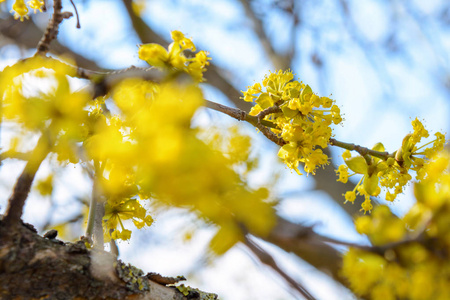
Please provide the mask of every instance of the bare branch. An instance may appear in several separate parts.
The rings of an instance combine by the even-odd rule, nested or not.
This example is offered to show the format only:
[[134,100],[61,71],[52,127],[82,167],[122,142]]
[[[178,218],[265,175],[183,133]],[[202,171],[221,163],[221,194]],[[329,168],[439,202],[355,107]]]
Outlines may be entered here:
[[49,50],[50,46],[49,45],[52,40],[56,39],[58,32],[59,26],[62,21],[71,17],[73,13],[67,12],[61,12],[62,6],[61,0],[54,0],[54,7],[53,5],[54,11],[52,17],[48,24],[44,35],[38,43],[36,55],[46,55]]
[[321,238],[321,236],[314,232],[311,227],[293,223],[279,216],[276,224],[268,236],[258,236],[262,239],[277,246],[286,251],[293,253],[307,262],[316,268],[331,276],[331,277],[345,286],[346,283],[339,275],[342,262],[342,256],[340,252],[326,243]]
[[256,15],[252,8],[249,0],[239,0],[244,8],[245,12],[247,16],[252,22],[254,31],[258,38],[263,49],[275,68],[276,69],[285,69],[289,68],[290,64],[290,60],[286,57],[281,56],[275,51],[271,42],[267,36],[264,30],[262,21]]
[[296,290],[304,297],[309,300],[313,300],[315,299],[301,284],[297,282],[280,268],[276,262],[271,255],[255,242],[250,239],[247,234],[245,237],[245,244],[258,258],[262,263],[267,265],[273,269],[276,272],[284,279]]
[[352,151],[353,150],[359,153],[360,155],[364,157],[367,155],[373,156],[381,159],[386,160],[390,157],[394,157],[394,154],[390,154],[389,152],[383,152],[372,150],[366,147],[359,146],[352,143],[347,143],[339,141],[333,138],[330,138],[329,143],[329,145],[336,146]]
[[49,143],[47,135],[42,134],[26,165],[23,171],[17,180],[13,190],[13,192],[8,201],[8,205],[4,219],[5,226],[12,228],[18,225],[23,212],[24,205],[29,193],[36,173],[40,165],[49,152]]
[[[239,121],[246,121],[256,127],[256,126],[258,122],[258,117],[249,115],[249,114],[242,110],[237,108],[233,108],[220,104],[208,100],[204,100],[205,102],[205,106],[209,108],[223,113],[228,115],[233,118],[237,119]],[[275,124],[269,121],[263,120],[261,120],[261,124],[268,127],[273,128],[277,128]]]

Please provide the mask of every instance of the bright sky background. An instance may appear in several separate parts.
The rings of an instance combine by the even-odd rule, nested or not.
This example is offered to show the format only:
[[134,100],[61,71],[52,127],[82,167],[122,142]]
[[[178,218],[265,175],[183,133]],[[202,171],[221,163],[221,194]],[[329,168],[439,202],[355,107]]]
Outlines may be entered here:
[[[443,5],[445,1],[416,1],[424,26],[418,26],[398,1],[349,1],[355,23],[360,33],[368,38],[369,56],[361,50],[343,29],[339,10],[334,1],[304,1],[304,6],[317,6],[316,12],[307,15],[309,27],[298,33],[298,49],[301,56],[294,58],[294,71],[300,79],[321,95],[333,95],[345,116],[344,126],[335,128],[336,139],[370,147],[381,140],[390,152],[399,147],[404,136],[412,130],[410,122],[416,117],[424,121],[429,132],[448,131],[449,91],[443,83],[450,66],[450,30],[444,31],[436,20],[429,17]],[[136,265],[146,272],[157,272],[169,276],[184,275],[189,278],[187,284],[219,294],[221,299],[292,299],[299,296],[290,293],[285,282],[267,268],[256,263],[256,259],[242,246],[236,247],[223,256],[211,262],[203,255],[213,231],[203,228],[187,243],[181,242],[185,229],[197,229],[196,220],[180,210],[158,215],[155,225],[141,232],[133,231],[131,242],[119,244],[121,259]],[[232,72],[235,86],[241,90],[261,79],[272,67],[260,49],[256,37],[247,29],[242,8],[234,1],[216,0],[174,1],[155,0],[150,2],[144,13],[145,19],[159,33],[168,39],[171,30],[180,30],[193,39],[199,49],[208,50],[216,64]],[[317,226],[317,232],[347,240],[365,242],[351,228],[351,221],[340,213],[340,207],[326,195],[313,190],[313,181],[309,178],[292,173],[276,161],[277,147],[268,143],[249,126],[243,126],[255,139],[255,151],[261,153],[261,170],[251,180],[252,184],[264,184],[273,180],[273,171],[281,174],[276,192],[283,200],[279,207],[280,214],[293,221],[306,221]],[[75,18],[64,21],[60,29],[59,40],[88,58],[95,59],[102,67],[118,69],[132,65],[145,66],[137,57],[138,38],[128,34],[131,25],[124,14],[120,1],[76,1],[82,29],[75,29]],[[89,197],[89,181],[81,175],[78,167],[69,166],[57,179],[59,184],[53,198],[58,204],[55,211],[49,212],[51,205],[48,200],[32,197],[27,203],[24,219],[38,227],[43,225],[49,213],[53,214],[52,222],[57,223],[77,214],[82,206],[72,199],[73,195]],[[294,256],[280,251],[273,246],[263,243],[269,252],[273,253],[288,273],[306,285],[318,299],[348,299],[347,295],[324,276]],[[289,37],[285,16],[275,13],[266,23],[268,35],[276,42],[276,50],[284,51]],[[22,163],[5,162],[0,171],[1,187],[0,212],[4,211],[9,190],[23,167]],[[407,49],[404,53],[388,54],[376,44],[393,25],[398,27],[398,41]],[[198,113],[196,124],[234,124],[234,121],[217,113],[204,110]],[[397,214],[404,214],[414,201],[409,188],[392,207]],[[307,55],[312,49],[326,57],[327,63],[322,73],[318,72]],[[19,53],[4,48],[0,50],[0,67],[10,64],[20,57]],[[230,104],[221,94],[212,89],[205,89],[205,98],[225,104]],[[400,24],[391,24],[385,16],[394,12],[402,20]],[[42,24],[47,23],[47,14],[34,16]],[[2,132],[2,148],[8,143],[8,132]],[[50,172],[47,165],[37,175],[44,177]],[[316,33],[316,27],[324,28],[320,39]],[[68,1],[64,1],[64,9],[71,10]],[[335,156],[342,152],[337,150]]]

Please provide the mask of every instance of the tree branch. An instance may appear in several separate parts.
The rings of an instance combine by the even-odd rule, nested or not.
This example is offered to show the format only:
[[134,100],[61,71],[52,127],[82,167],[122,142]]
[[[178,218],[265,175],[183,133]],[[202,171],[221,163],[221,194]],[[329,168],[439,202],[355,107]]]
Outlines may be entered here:
[[53,5],[54,11],[52,17],[49,22],[47,26],[46,30],[43,36],[39,42],[37,46],[37,50],[36,55],[46,55],[49,50],[50,46],[49,45],[52,40],[56,39],[59,30],[59,26],[63,20],[72,17],[73,14],[70,12],[61,12],[62,6],[61,0],[54,0],[54,7]]
[[261,45],[272,64],[276,69],[285,69],[289,68],[290,64],[290,60],[288,57],[284,57],[276,53],[271,42],[267,36],[264,30],[262,21],[258,18],[252,8],[249,0],[239,0],[244,8],[246,16],[250,19],[253,25],[253,29],[259,40]]
[[367,155],[373,156],[381,159],[386,160],[390,157],[394,157],[394,154],[390,154],[389,152],[383,152],[372,150],[366,147],[359,146],[352,143],[347,143],[339,141],[333,138],[330,138],[329,143],[329,145],[335,146],[352,151],[353,150],[357,152],[362,156],[364,157]]
[[18,225],[23,212],[24,205],[29,193],[36,173],[40,165],[49,152],[49,143],[47,135],[42,134],[26,165],[23,171],[17,180],[13,190],[13,192],[8,201],[8,206],[4,218],[5,226],[12,228]]
[[307,290],[307,289],[297,282],[280,268],[272,256],[260,246],[256,242],[252,241],[247,234],[245,237],[245,244],[258,258],[262,263],[267,265],[273,269],[276,272],[284,279],[296,290],[304,297],[309,300],[316,300]]
[[342,256],[340,252],[326,243],[321,238],[321,236],[314,232],[311,227],[293,223],[279,216],[276,224],[268,236],[258,236],[262,239],[279,247],[287,252],[291,252],[318,269],[329,275],[335,280],[346,286],[347,282],[341,278],[339,274],[342,262]]

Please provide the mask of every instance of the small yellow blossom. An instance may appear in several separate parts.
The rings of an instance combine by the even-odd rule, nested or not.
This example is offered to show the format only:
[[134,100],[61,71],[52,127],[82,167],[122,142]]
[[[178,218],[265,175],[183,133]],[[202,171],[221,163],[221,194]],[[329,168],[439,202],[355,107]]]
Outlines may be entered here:
[[139,58],[145,61],[151,65],[159,68],[163,68],[168,70],[183,71],[191,75],[195,80],[199,82],[203,81],[203,74],[206,70],[206,68],[209,64],[209,60],[211,59],[206,51],[200,51],[191,58],[187,58],[184,53],[185,50],[196,51],[195,46],[191,39],[185,37],[183,33],[175,30],[171,32],[171,34],[173,41],[169,46],[167,50],[159,44],[147,44],[139,46]]
[[42,0],[32,0],[28,2],[27,2],[30,7],[30,8],[34,9],[34,12],[35,14],[38,9],[41,13],[42,12],[42,8],[44,5],[44,1]]
[[347,191],[345,194],[345,200],[352,203],[354,202],[356,198],[356,194],[355,191]]
[[14,18],[17,19],[21,18],[19,19],[23,22],[24,18],[29,19],[28,12],[29,11],[26,5],[24,0],[16,0],[12,7],[13,10],[11,12],[15,11]]
[[144,60],[151,65],[157,67],[165,67],[168,62],[169,55],[166,49],[160,45],[159,44],[149,43],[151,44],[147,44],[140,46],[138,53],[140,59]]
[[46,178],[42,180],[39,180],[36,185],[36,188],[42,196],[48,196],[52,194],[53,188],[53,175],[51,174]]
[[347,183],[349,175],[348,172],[348,167],[345,165],[340,165],[338,169],[338,170],[334,171],[339,174],[339,178],[336,180],[345,183]]
[[347,159],[351,158],[351,152],[349,150],[345,150],[342,155],[342,158],[345,160],[349,160]]

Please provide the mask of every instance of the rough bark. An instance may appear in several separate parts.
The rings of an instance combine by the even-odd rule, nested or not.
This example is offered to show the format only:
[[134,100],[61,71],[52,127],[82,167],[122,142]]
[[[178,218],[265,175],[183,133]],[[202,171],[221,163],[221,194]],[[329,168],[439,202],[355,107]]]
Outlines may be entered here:
[[217,295],[204,293],[197,290],[184,287],[179,289],[173,286],[166,286],[150,279],[155,276],[152,274],[144,275],[142,271],[132,266],[125,264],[108,252],[87,249],[84,239],[74,243],[65,243],[54,238],[54,235],[47,235],[47,238],[39,236],[31,224],[22,224],[12,229],[7,229],[0,219],[0,298],[5,300],[14,299],[147,299],[216,299]]

